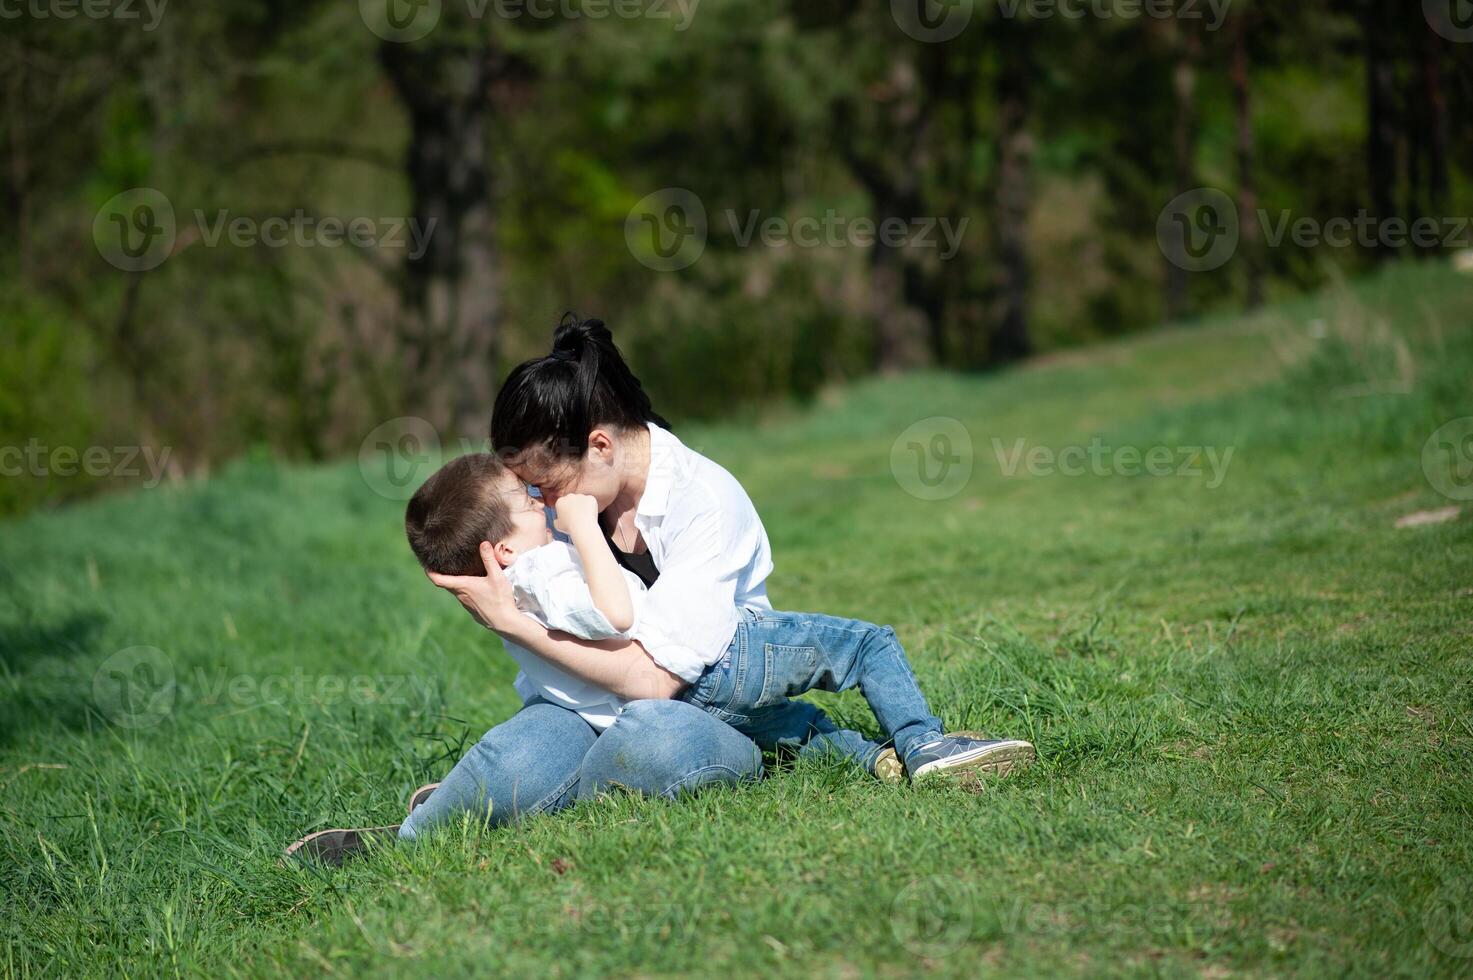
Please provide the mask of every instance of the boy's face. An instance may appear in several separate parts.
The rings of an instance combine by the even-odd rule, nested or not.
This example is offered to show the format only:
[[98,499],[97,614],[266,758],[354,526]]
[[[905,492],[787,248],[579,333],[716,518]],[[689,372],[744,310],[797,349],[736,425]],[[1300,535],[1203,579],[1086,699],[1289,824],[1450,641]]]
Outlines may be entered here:
[[550,543],[554,540],[552,532],[547,523],[544,503],[530,494],[526,485],[513,474],[507,473],[498,487],[508,507],[513,529],[512,533],[501,541],[493,543],[493,554],[501,567],[506,568],[522,553]]

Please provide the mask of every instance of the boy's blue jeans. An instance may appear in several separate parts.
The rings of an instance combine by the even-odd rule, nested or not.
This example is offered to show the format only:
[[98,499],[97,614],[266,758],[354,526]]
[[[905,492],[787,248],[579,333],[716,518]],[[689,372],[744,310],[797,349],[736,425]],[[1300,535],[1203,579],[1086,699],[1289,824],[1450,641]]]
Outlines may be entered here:
[[902,761],[913,748],[942,736],[942,724],[930,711],[903,650],[890,627],[818,614],[745,609],[725,657],[706,671],[680,698],[733,726],[765,749],[788,748],[802,753],[835,752],[853,759],[871,773],[882,746],[853,731],[840,730],[818,707],[790,698],[812,690],[838,692],[859,686],[884,733],[892,740]]

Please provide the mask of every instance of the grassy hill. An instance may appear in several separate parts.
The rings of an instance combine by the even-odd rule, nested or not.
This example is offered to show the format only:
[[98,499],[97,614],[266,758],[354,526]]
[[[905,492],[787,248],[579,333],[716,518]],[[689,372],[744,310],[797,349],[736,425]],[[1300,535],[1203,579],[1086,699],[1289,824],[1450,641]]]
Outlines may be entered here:
[[[456,831],[334,871],[278,865],[282,845],[320,826],[398,822],[407,791],[444,771],[468,741],[515,710],[511,664],[450,598],[426,585],[402,541],[401,504],[373,493],[355,461],[311,470],[246,460],[208,483],[121,496],[0,525],[0,813],[3,974],[646,974],[720,972],[801,976],[1297,972],[1373,975],[1466,974],[1473,966],[1473,503],[1455,500],[1458,474],[1432,434],[1473,411],[1473,281],[1438,267],[1408,267],[1249,317],[1174,329],[980,378],[922,374],[834,391],[812,408],[680,434],[738,475],[759,505],[776,553],[773,602],[894,624],[947,725],[1033,738],[1042,763],[1003,783],[895,788],[821,762],[775,766],[763,784],[668,804],[618,797],[501,832]],[[848,723],[874,730],[861,698],[821,698]]]

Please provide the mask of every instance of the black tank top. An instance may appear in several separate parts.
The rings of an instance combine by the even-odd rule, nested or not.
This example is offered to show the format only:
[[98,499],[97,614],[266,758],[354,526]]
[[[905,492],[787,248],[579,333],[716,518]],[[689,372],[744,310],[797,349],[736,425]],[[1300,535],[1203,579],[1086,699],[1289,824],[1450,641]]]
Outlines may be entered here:
[[606,529],[604,535],[614,556],[619,564],[633,573],[649,588],[658,580],[660,573],[654,562],[651,552],[647,550],[643,553],[631,554],[623,551]]

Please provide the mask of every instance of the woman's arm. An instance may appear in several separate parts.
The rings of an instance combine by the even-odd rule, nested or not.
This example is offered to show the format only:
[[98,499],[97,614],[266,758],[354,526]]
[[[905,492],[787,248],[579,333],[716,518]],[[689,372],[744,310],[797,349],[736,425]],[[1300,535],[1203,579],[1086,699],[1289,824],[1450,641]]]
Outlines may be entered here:
[[521,622],[510,624],[512,629],[496,631],[503,637],[537,654],[566,672],[628,700],[654,699],[664,700],[673,698],[687,686],[683,680],[656,664],[639,642],[621,639],[586,641],[560,631],[549,631],[529,616],[521,615]]
[[627,640],[583,641],[561,632],[551,632],[515,607],[513,589],[492,555],[489,545],[483,543],[481,553],[487,574],[483,576],[446,576],[427,572],[432,583],[453,593],[477,622],[542,657],[571,674],[628,700],[649,699],[671,699],[685,687],[685,681],[654,663],[640,643]]

